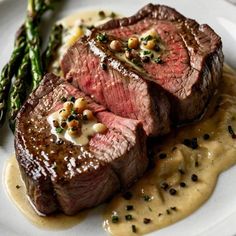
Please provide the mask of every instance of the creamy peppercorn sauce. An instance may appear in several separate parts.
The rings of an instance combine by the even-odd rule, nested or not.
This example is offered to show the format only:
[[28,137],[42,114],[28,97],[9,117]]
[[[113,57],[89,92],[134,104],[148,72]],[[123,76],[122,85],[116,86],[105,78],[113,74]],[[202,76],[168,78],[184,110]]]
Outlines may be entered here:
[[27,195],[25,185],[21,177],[20,172],[16,158],[13,155],[6,163],[4,171],[4,183],[8,194],[10,198],[24,216],[31,222],[38,227],[48,229],[64,229],[72,227],[80,222],[86,218],[87,212],[83,211],[72,217],[61,214],[54,215],[52,216],[42,217],[43,215],[37,214],[33,204],[30,204],[30,199]]
[[[174,223],[179,220],[184,218],[196,210],[209,198],[213,191],[220,173],[236,163],[236,121],[236,72],[225,65],[222,79],[219,86],[220,90],[212,99],[204,119],[195,123],[174,131],[164,139],[151,141],[154,151],[150,150],[154,159],[154,165],[127,193],[116,195],[109,204],[104,205],[105,208],[103,225],[106,230],[113,235],[141,235],[167,226]],[[73,217],[68,217],[64,215],[59,215],[47,217],[39,217],[28,202],[24,184],[20,177],[18,166],[15,158],[11,158],[6,164],[4,175],[4,182],[8,193],[11,199],[24,215],[36,225],[41,227],[54,229],[71,227],[85,218],[86,213],[83,212]],[[98,20],[97,10],[90,13],[86,12],[74,15],[62,21],[63,25],[71,29],[80,16],[86,16],[87,20],[83,21],[83,25]],[[80,36],[78,34],[70,35],[67,30],[67,38],[63,39],[64,44],[58,54],[60,56],[68,45],[65,45],[65,40],[71,43]]]

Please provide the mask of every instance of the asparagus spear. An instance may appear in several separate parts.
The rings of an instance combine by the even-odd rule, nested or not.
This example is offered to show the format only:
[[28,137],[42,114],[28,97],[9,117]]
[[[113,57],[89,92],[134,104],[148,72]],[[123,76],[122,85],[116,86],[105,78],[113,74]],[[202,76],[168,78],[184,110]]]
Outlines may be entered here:
[[55,57],[56,51],[61,44],[62,42],[62,37],[63,27],[60,23],[59,25],[54,25],[51,32],[49,39],[48,45],[44,53],[42,59],[43,57],[43,65],[44,71],[48,71],[50,64]]
[[[27,95],[26,87],[26,78],[30,76],[29,72],[30,64],[29,53],[29,49],[28,46],[26,52],[25,50],[25,55],[22,61],[18,71],[9,96],[9,123],[10,127],[14,133],[15,124],[15,120],[16,116],[24,101]],[[31,19],[32,23],[38,23],[40,20],[40,18],[44,12],[51,8],[51,1],[47,1],[38,0],[34,1],[30,1],[30,3],[28,6],[28,14],[30,14]],[[21,26],[21,32],[25,33],[26,28],[24,24],[22,28]]]
[[[29,48],[29,56],[31,64],[32,78],[32,84],[33,90],[36,89],[43,76],[43,72],[41,62],[40,55],[39,24],[39,20],[36,16],[37,13],[35,9],[35,1],[33,0],[28,0],[28,7],[26,20],[25,24],[26,30],[27,43]],[[43,1],[38,1],[39,4]]]
[[33,78],[32,82],[32,86],[33,90],[37,88],[43,76],[43,70],[40,55],[40,46],[39,27],[40,17],[46,10],[51,9],[52,4],[54,0],[28,0],[28,8],[26,20],[25,24],[26,28],[26,31],[27,41],[29,48],[29,56],[31,64],[32,78]]
[[26,45],[25,39],[25,35],[22,33],[18,35],[18,36],[15,43],[15,47],[11,56],[10,60],[3,68],[0,77],[0,127],[2,126],[5,120],[6,111],[7,107],[7,98],[11,84],[11,80],[15,72],[18,68],[18,66],[24,52]]
[[24,101],[27,94],[26,93],[26,87],[25,80],[28,75],[30,63],[29,62],[29,58],[28,49],[27,51],[18,70],[14,83],[10,92],[9,111],[9,124],[12,131],[14,132],[15,126],[15,119],[18,112]]
[[[42,70],[40,58],[39,41],[39,37],[38,28],[40,16],[47,10],[51,8],[52,0],[28,0],[28,4],[27,19],[24,25],[20,29],[17,34],[14,50],[8,63],[4,66],[0,75],[0,127],[2,126],[5,120],[6,113],[7,107],[7,99],[11,84],[11,80],[14,74],[16,74],[21,60],[23,56],[27,43],[30,47],[29,55],[32,66],[32,70],[34,79],[33,88],[36,88],[38,84],[42,77]],[[26,58],[22,63],[21,70],[26,66]],[[22,74],[18,73],[19,77],[22,78]],[[27,41],[26,38],[26,34],[27,36]]]

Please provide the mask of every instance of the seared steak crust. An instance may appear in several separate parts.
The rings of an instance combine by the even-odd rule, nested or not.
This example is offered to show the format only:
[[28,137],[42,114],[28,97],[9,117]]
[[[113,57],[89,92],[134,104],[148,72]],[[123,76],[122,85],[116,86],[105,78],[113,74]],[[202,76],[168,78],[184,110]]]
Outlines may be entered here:
[[[70,215],[76,214],[79,210],[95,206],[104,201],[121,188],[126,188],[142,175],[147,166],[146,145],[146,138],[140,122],[133,120],[119,117],[105,110],[102,106],[95,103],[80,91],[63,80],[53,75],[47,75],[39,87],[30,97],[26,102],[19,113],[16,124],[15,143],[16,156],[30,199],[39,212],[46,214],[50,214],[58,210]],[[105,124],[108,128],[107,134],[97,134],[91,138],[88,145],[81,147],[65,140],[58,144],[55,136],[51,134],[51,128],[47,120],[48,115],[57,110],[62,106],[61,99],[63,96],[67,97],[72,96],[85,98],[89,104],[89,108],[93,111],[99,121]]]
[[[223,62],[222,43],[220,37],[207,25],[200,25],[194,20],[185,17],[172,8],[166,6],[149,4],[132,16],[127,18],[117,19],[112,20],[104,24],[93,30],[91,35],[78,41],[68,50],[63,59],[61,65],[66,79],[79,88],[87,94],[92,95],[95,100],[105,106],[116,114],[126,117],[137,119],[142,122],[147,135],[161,135],[169,132],[172,124],[180,124],[198,118],[203,112],[218,83],[221,76]],[[108,46],[96,40],[97,33],[106,33],[108,37],[126,40],[134,34],[141,34],[152,28],[156,30],[164,47],[162,50],[162,64],[147,63],[143,64],[143,70],[139,70],[115,55]],[[107,66],[106,70],[102,70],[101,63],[105,63]]]

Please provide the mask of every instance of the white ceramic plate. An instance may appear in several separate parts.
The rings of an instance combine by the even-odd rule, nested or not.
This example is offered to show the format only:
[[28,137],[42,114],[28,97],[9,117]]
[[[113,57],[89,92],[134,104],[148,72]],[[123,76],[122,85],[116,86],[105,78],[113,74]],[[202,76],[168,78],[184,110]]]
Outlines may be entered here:
[[[168,236],[173,235],[177,236],[182,235],[194,236],[198,235],[211,236],[231,236],[236,235],[236,229],[235,225],[236,219],[236,186],[235,182],[236,176],[236,166],[221,175],[214,193],[207,203],[202,206],[199,210],[187,218],[175,224],[156,232],[151,233],[150,236]],[[192,0],[187,0],[175,1],[176,0],[156,1],[151,2],[165,4],[174,7],[186,16],[195,19],[201,23],[207,23],[214,28],[217,33],[222,36],[223,43],[226,62],[236,68],[236,7],[223,0],[200,0],[196,1]],[[48,231],[40,229],[31,224],[17,209],[8,198],[7,194],[4,190],[1,175],[0,198],[0,236],[7,236],[20,235],[25,236],[65,236],[83,235],[92,236],[101,236],[106,234],[102,227],[102,218],[97,209],[91,212],[87,218],[80,224],[69,229],[58,231]],[[23,22],[26,6],[26,0],[0,0],[0,70],[8,60],[13,46],[14,35],[19,25]],[[57,15],[50,21],[52,22],[73,12],[83,9],[109,9],[127,15],[131,15],[151,0],[140,0],[96,0],[64,0],[65,3]],[[6,125],[0,131],[0,163],[1,173],[3,173],[4,161],[14,153],[13,136]]]

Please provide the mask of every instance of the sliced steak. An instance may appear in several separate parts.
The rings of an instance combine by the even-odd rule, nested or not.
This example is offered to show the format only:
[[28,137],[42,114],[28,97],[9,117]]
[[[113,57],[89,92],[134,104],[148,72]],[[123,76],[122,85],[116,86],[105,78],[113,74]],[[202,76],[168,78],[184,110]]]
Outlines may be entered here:
[[[102,106],[95,103],[83,93],[64,80],[57,77],[51,74],[46,76],[39,87],[30,97],[26,102],[19,113],[16,124],[15,143],[16,156],[19,164],[20,170],[30,198],[32,202],[39,212],[46,214],[50,214],[58,210],[70,215],[76,214],[79,210],[95,206],[103,202],[110,197],[117,191],[122,188],[126,188],[142,175],[146,169],[148,163],[146,153],[146,137],[141,125],[138,121],[120,117],[106,111]],[[93,111],[97,119],[108,127],[108,131],[104,134],[95,134],[90,140],[88,146],[78,146],[66,140],[62,142],[57,142],[56,136],[51,133],[51,127],[47,120],[48,115],[59,109],[62,105],[61,98],[67,96],[84,97],[88,103],[88,108]]]
[[[129,18],[117,19],[112,20],[92,31],[91,35],[78,41],[67,51],[61,63],[62,69],[67,80],[87,94],[92,95],[95,100],[109,109],[116,114],[126,117],[137,119],[142,122],[147,135],[161,135],[169,132],[171,124],[179,124],[190,121],[199,117],[203,112],[218,83],[221,76],[223,62],[222,43],[220,37],[207,25],[200,25],[194,20],[185,17],[172,8],[166,6],[149,4]],[[133,35],[140,35],[151,29],[154,29],[158,34],[160,45],[159,52],[161,56],[161,63],[143,63],[141,69],[135,66],[109,48],[109,42],[113,39],[117,39],[123,42],[127,42],[128,38]],[[105,33],[108,37],[108,43],[100,42],[97,36]]]

